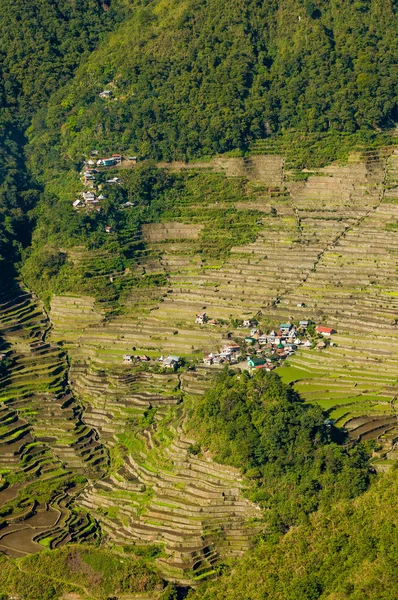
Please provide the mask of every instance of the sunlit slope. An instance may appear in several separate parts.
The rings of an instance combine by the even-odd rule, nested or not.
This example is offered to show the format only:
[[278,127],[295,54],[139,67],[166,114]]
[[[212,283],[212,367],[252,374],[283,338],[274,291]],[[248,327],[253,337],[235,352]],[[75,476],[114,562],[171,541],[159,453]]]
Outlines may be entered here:
[[[366,155],[367,162],[365,180],[359,173],[366,165],[350,165],[339,170],[332,167],[325,169],[322,177],[310,177],[307,183],[292,191],[293,201],[301,220],[303,234],[308,234],[308,224],[315,219],[332,219],[338,217],[338,208],[331,198],[345,202],[344,213],[352,217],[341,235],[336,235],[324,249],[306,281],[295,290],[282,296],[279,303],[271,313],[274,318],[311,318],[334,327],[338,333],[332,338],[337,346],[321,351],[299,353],[290,361],[292,365],[302,370],[302,375],[297,369],[290,379],[298,379],[295,388],[309,401],[318,401],[326,409],[333,409],[331,416],[351,430],[353,438],[382,436],[382,440],[394,440],[396,420],[394,403],[397,392],[396,366],[397,362],[396,331],[397,305],[395,298],[397,291],[396,229],[397,209],[396,198],[397,154],[382,158]],[[343,195],[334,187],[334,180],[344,186]],[[318,227],[316,235],[322,236],[322,228]],[[298,303],[305,303],[305,308],[297,308]],[[351,179],[356,172],[357,183]],[[312,377],[306,381],[306,371]],[[384,417],[375,419],[376,414]]]
[[[105,153],[120,151],[133,152],[145,158],[184,159],[247,147],[252,141],[282,130],[352,132],[358,129],[374,129],[375,125],[388,126],[395,117],[397,98],[392,73],[397,55],[396,26],[396,8],[393,2],[345,3],[324,2],[303,4],[297,0],[288,0],[282,3],[215,0],[204,2],[162,0],[146,3],[145,7],[132,3],[122,23],[103,39],[98,48],[80,68],[73,81],[54,95],[44,118],[36,119],[30,133],[33,144],[31,150],[32,163],[40,170],[53,160],[61,167],[65,158],[77,159],[95,147]],[[98,96],[104,90],[111,92],[107,99]],[[43,161],[46,149],[51,153]],[[53,149],[63,158],[59,161]]]
[[[283,321],[309,318],[337,329],[332,348],[299,351],[281,373],[285,380],[292,381],[307,402],[318,402],[339,424],[346,425],[354,439],[378,438],[389,455],[384,467],[394,458],[396,375],[396,264],[394,252],[396,231],[396,155],[393,148],[353,154],[347,164],[337,164],[305,174],[304,181],[288,168],[282,158],[262,156],[255,173],[243,158],[211,162],[202,173],[196,165],[191,174],[209,185],[199,214],[196,197],[186,197],[163,222],[142,227],[141,254],[133,269],[118,276],[129,277],[142,272],[162,275],[164,285],[135,286],[114,305],[86,295],[54,295],[51,301],[51,330],[44,311],[28,294],[15,291],[3,301],[2,334],[15,362],[3,385],[4,469],[24,473],[28,462],[40,480],[55,469],[61,478],[93,468],[90,481],[74,502],[94,516],[114,543],[161,543],[166,554],[157,560],[165,577],[186,583],[211,572],[223,557],[238,555],[250,546],[259,526],[257,509],[243,498],[239,474],[218,466],[206,456],[198,459],[192,451],[196,443],[185,431],[186,412],[209,385],[216,370],[199,364],[204,353],[219,349],[227,340],[241,335],[234,320],[257,316],[263,329],[275,328]],[[220,182],[234,182],[234,193],[228,201],[239,214],[255,210],[255,225],[248,241],[217,257],[203,253],[202,237],[209,229],[208,213],[223,211],[217,191]],[[195,371],[161,372],[156,358],[171,353],[199,363]],[[216,245],[248,222],[240,218],[213,220],[210,241]],[[95,260],[97,251],[78,247],[67,250],[76,266]],[[150,363],[124,364],[123,354],[148,355]],[[196,325],[195,315],[204,309],[217,324]],[[115,277],[103,259],[97,277]],[[48,402],[51,397],[51,434],[49,430]],[[40,456],[30,458],[34,447]]]
[[[166,275],[167,285],[156,290],[139,288],[124,303],[123,314],[113,316],[102,324],[100,313],[89,312],[87,326],[77,328],[70,325],[82,312],[85,301],[53,297],[54,336],[72,342],[87,350],[96,364],[113,364],[121,369],[122,355],[133,348],[154,357],[171,352],[193,358],[219,348],[229,332],[238,335],[230,320],[258,315],[264,328],[273,328],[286,319],[309,319],[335,327],[338,333],[334,336],[335,346],[324,350],[300,351],[290,362],[296,369],[283,375],[290,381],[297,379],[296,387],[306,400],[319,402],[339,424],[348,423],[354,437],[380,437],[388,446],[394,441],[396,380],[395,324],[396,262],[394,253],[396,213],[395,197],[397,156],[391,148],[352,154],[346,165],[335,164],[306,174],[306,181],[298,181],[279,158],[279,187],[276,183],[275,157],[262,157],[263,169],[254,175],[245,168],[245,159],[225,159],[221,168],[233,178],[243,177],[247,182],[241,197],[233,199],[237,210],[256,209],[258,232],[254,242],[233,248],[227,258],[214,260],[195,252],[196,243],[189,230],[189,209],[186,205],[183,220],[187,238],[183,239],[178,222],[144,226],[143,231],[146,246],[137,269]],[[195,315],[203,309],[219,324],[205,327],[195,324]],[[203,213],[219,205],[209,189]],[[212,236],[224,234],[214,226]],[[201,222],[194,218],[195,228]]]

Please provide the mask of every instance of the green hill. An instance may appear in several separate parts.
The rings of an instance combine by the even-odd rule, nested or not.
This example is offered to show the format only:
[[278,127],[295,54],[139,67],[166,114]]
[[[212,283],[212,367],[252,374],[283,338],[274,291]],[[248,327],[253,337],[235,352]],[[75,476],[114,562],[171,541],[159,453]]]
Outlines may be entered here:
[[[397,54],[395,3],[378,1],[318,2],[287,0],[283,3],[236,0],[232,2],[208,1],[101,2],[94,0],[84,4],[61,1],[26,6],[23,2],[3,2],[0,15],[2,81],[0,87],[0,140],[4,155],[2,199],[0,209],[2,252],[6,256],[29,242],[30,225],[25,214],[36,204],[38,192],[32,171],[46,188],[56,172],[72,166],[94,148],[102,152],[126,151],[151,159],[185,159],[238,149],[247,150],[253,141],[288,131],[330,133],[338,139],[327,143],[326,160],[339,155],[341,146],[354,146],[362,136],[368,138],[395,121],[397,101],[395,69]],[[23,178],[25,135],[29,134],[29,171]],[[99,98],[99,93],[109,87],[110,99]],[[317,156],[318,149],[312,146],[311,157]]]
[[19,243],[28,244],[31,227],[27,213],[36,203],[39,193],[37,183],[32,180],[25,164],[24,147],[26,143],[25,134],[33,116],[38,114],[45,106],[51,94],[70,79],[79,65],[92,51],[105,31],[111,29],[115,22],[115,11],[106,11],[107,4],[92,0],[84,3],[56,0],[52,2],[41,0],[33,3],[5,0],[0,7],[0,223],[0,259],[17,257]]
[[[104,40],[77,72],[73,80],[50,101],[46,117],[36,121],[31,135],[35,144],[48,150],[56,148],[62,157],[79,158],[93,148],[103,151],[128,150],[146,158],[182,159],[240,148],[247,148],[251,141],[274,133],[292,129],[308,132],[350,132],[388,126],[396,117],[397,96],[395,70],[398,49],[396,5],[393,1],[304,2],[297,0],[278,2],[259,2],[255,0],[187,0],[183,1],[160,0],[143,4],[133,1],[129,16]],[[39,169],[43,159],[43,151],[32,160]],[[108,88],[112,95],[106,100],[100,98],[99,93]]]
[[397,521],[396,517],[397,501],[397,474],[396,470],[384,477],[370,490],[354,501],[340,503],[330,511],[315,514],[307,524],[298,527],[278,541],[269,540],[261,543],[229,572],[220,577],[217,581],[201,588],[188,597],[197,600],[261,600],[265,598],[276,600],[393,600],[396,596],[397,574]]

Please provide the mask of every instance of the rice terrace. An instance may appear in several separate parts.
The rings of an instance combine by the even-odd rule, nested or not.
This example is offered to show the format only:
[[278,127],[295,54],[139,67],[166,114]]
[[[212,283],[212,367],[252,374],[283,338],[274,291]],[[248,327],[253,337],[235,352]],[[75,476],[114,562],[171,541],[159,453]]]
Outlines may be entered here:
[[[257,144],[250,158],[221,158],[183,171],[207,190],[199,213],[195,195],[182,197],[159,224],[145,225],[134,240],[141,257],[125,272],[107,271],[109,256],[77,246],[64,249],[75,270],[87,269],[95,260],[100,266],[94,276],[100,279],[141,277],[143,283],[120,296],[118,310],[91,295],[71,293],[53,294],[46,309],[21,280],[9,281],[1,296],[1,362],[6,365],[1,382],[0,460],[2,477],[0,551],[13,558],[72,543],[103,541],[119,546],[156,545],[164,549],[155,562],[163,578],[188,586],[213,572],[219,559],[242,555],[261,528],[261,510],[242,494],[245,483],[237,471],[217,464],[208,453],[194,454],[195,434],[187,425],[191,407],[211,383],[224,361],[205,360],[218,347],[236,344],[237,360],[230,361],[232,369],[249,368],[245,357],[260,354],[259,337],[276,336],[281,322],[299,331],[299,323],[323,323],[313,333],[314,342],[299,340],[294,352],[280,351],[283,363],[252,362],[274,370],[308,402],[319,404],[336,426],[348,431],[350,441],[375,440],[373,465],[380,471],[390,469],[397,457],[398,426],[395,402],[398,393],[397,252],[398,152],[392,147],[353,153],[346,162],[306,171],[303,179],[280,154],[260,154],[267,148]],[[253,213],[251,238],[221,254],[211,250],[230,227],[232,238],[245,236]],[[233,210],[235,223],[208,220],[208,215]],[[160,279],[161,285],[144,284],[148,275]],[[177,363],[161,363],[169,355],[176,356]],[[277,353],[277,346],[267,344],[268,354]],[[211,234],[206,253],[200,247]],[[243,329],[253,327],[252,337]]]
[[0,600],[397,600],[398,552],[398,1],[389,0],[64,0],[0,0]]

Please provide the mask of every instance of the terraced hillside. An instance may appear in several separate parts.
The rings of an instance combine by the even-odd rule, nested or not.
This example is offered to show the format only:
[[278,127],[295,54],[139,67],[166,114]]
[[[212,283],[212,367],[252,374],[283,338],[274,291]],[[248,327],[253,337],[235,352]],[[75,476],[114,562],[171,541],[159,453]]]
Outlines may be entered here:
[[0,381],[0,487],[1,514],[0,519],[0,550],[15,557],[42,549],[39,540],[46,539],[45,545],[55,547],[70,540],[83,540],[97,537],[97,526],[88,514],[74,508],[74,500],[85,479],[80,474],[95,478],[100,475],[107,461],[107,452],[98,438],[98,433],[85,424],[83,407],[77,403],[69,387],[67,356],[60,346],[49,343],[47,339],[50,323],[40,304],[18,285],[9,281],[0,298],[0,324],[2,344],[2,353],[6,355],[9,366]]
[[[295,385],[306,400],[319,402],[337,422],[351,430],[353,438],[378,437],[394,457],[395,432],[396,360],[396,259],[395,255],[396,233],[397,155],[392,148],[353,153],[346,165],[336,164],[300,174],[287,168],[282,158],[277,156],[255,156],[255,169],[246,158],[226,159],[192,165],[193,172],[223,171],[227,181],[229,177],[245,182],[241,196],[233,198],[231,206],[238,211],[255,210],[258,232],[254,242],[232,248],[227,257],[216,259],[199,251],[198,240],[206,227],[206,212],[221,208],[218,198],[209,191],[204,200],[202,221],[185,200],[184,213],[173,222],[144,226],[145,246],[137,270],[166,276],[168,284],[160,288],[139,288],[124,302],[122,314],[104,317],[92,299],[53,297],[54,338],[70,344],[77,370],[81,354],[88,356],[91,370],[121,367],[122,355],[133,348],[154,358],[169,352],[199,361],[202,354],[217,349],[229,335],[238,335],[239,331],[233,328],[231,320],[258,316],[263,329],[276,327],[281,321],[307,319],[332,326],[338,331],[334,346],[321,350],[299,351],[291,362],[295,368],[282,374],[287,381],[299,380]],[[193,392],[204,388],[208,375],[200,368],[188,378]],[[219,324],[195,325],[195,315],[204,309]],[[170,163],[169,167],[180,170],[190,166]],[[77,384],[84,393],[81,375]]]
[[[335,192],[333,181],[336,176],[345,183],[345,195],[335,195],[352,208],[351,218],[341,235],[335,235],[324,248],[307,279],[293,290],[281,296],[278,303],[269,313],[272,319],[295,319],[310,318],[335,328],[339,334],[333,336],[334,346],[320,351],[299,353],[290,363],[297,369],[292,374],[296,389],[309,401],[318,401],[323,408],[332,410],[331,415],[339,425],[346,427],[354,439],[379,438],[390,450],[394,447],[396,435],[395,399],[398,392],[396,370],[398,354],[396,322],[398,306],[394,299],[397,294],[397,235],[395,228],[397,213],[397,178],[398,155],[394,153],[388,156],[367,154],[362,164],[351,165],[339,170],[332,167],[324,169],[321,177],[310,177],[306,183],[292,188],[292,198],[304,232],[320,223],[321,219],[339,219],[339,206],[333,206],[331,198]],[[340,206],[346,215],[348,206]],[[305,308],[298,308],[298,304],[304,304]],[[361,186],[356,182],[362,177]],[[313,201],[317,201],[316,213]]]
[[295,175],[288,171],[284,173],[284,192],[282,197],[272,192],[270,202],[274,209],[272,216],[262,217],[262,228],[255,243],[232,249],[231,256],[219,269],[201,270],[199,277],[192,278],[192,265],[183,267],[174,257],[163,258],[163,263],[179,267],[178,274],[169,269],[170,281],[176,288],[182,279],[185,285],[168,295],[158,311],[171,315],[170,306],[174,306],[180,317],[190,304],[192,314],[200,308],[200,299],[210,314],[227,318],[261,314],[264,327],[274,327],[281,322],[308,319],[334,327],[339,332],[334,338],[334,346],[323,350],[301,351],[291,360],[292,370],[282,372],[287,381],[298,380],[294,387],[309,401],[320,403],[341,426],[345,426],[353,439],[378,439],[381,443],[381,457],[395,458],[396,423],[395,402],[397,391],[396,362],[397,358],[396,337],[397,304],[393,301],[397,293],[396,224],[397,170],[398,156],[392,149],[352,154],[347,166],[334,165],[305,174],[307,181],[294,181]]
[[[165,555],[157,561],[162,576],[185,584],[212,572],[220,558],[240,555],[250,546],[254,536],[261,528],[261,511],[242,497],[243,482],[237,471],[216,464],[208,457],[197,457],[190,452],[195,440],[187,438],[183,428],[185,406],[193,396],[203,393],[209,378],[202,372],[163,373],[153,364],[147,368],[140,364],[123,364],[122,356],[138,340],[135,322],[131,323],[120,317],[93,324],[95,314],[100,319],[91,299],[54,298],[51,312],[54,322],[62,324],[52,332],[53,337],[68,332],[67,344],[72,359],[70,373],[71,386],[87,407],[85,421],[97,430],[111,452],[111,467],[106,477],[90,484],[79,498],[79,505],[90,512],[101,524],[101,529],[112,543],[125,545],[156,543],[164,545]],[[160,341],[154,340],[157,348],[145,351],[154,357]],[[180,348],[190,352],[190,347],[180,341]],[[176,337],[164,330],[165,337]],[[172,348],[172,340],[163,347]]]
[[[2,314],[3,346],[12,359],[12,367],[3,382],[1,421],[5,442],[2,467],[16,474],[15,482],[2,492],[13,497],[29,476],[29,469],[43,478],[48,473],[67,478],[70,473],[89,473],[88,485],[73,488],[63,501],[66,524],[71,504],[92,520],[83,527],[95,535],[95,522],[99,522],[104,540],[122,546],[155,543],[163,545],[164,553],[157,561],[161,572],[168,579],[189,583],[212,572],[219,559],[244,553],[261,527],[261,512],[243,497],[244,483],[236,471],[215,464],[207,454],[195,455],[195,440],[188,436],[185,427],[187,411],[210,384],[217,367],[201,365],[203,355],[242,335],[234,320],[256,316],[263,330],[275,328],[281,321],[307,319],[334,327],[338,333],[324,350],[300,350],[281,371],[282,378],[293,383],[308,402],[318,402],[338,424],[347,426],[353,439],[379,438],[383,469],[395,458],[397,377],[396,288],[396,207],[398,156],[390,149],[352,155],[348,163],[301,174],[287,170],[283,158],[261,156],[252,169],[244,159],[223,159],[206,167],[195,165],[191,175],[203,178],[207,190],[199,212],[197,196],[181,198],[161,223],[145,225],[141,237],[133,239],[140,251],[138,262],[118,277],[161,276],[162,286],[139,284],[115,306],[89,296],[55,295],[51,301],[51,327],[45,314],[29,294],[16,290],[4,296]],[[241,215],[255,215],[256,236],[220,256],[203,248],[207,238],[212,245],[252,221],[218,217],[223,208],[214,189],[233,180],[237,184],[226,205]],[[165,371],[157,359],[168,354],[178,355],[196,368]],[[79,247],[67,251],[74,264],[86,266],[99,253]],[[96,277],[113,278],[105,254]],[[195,315],[204,310],[214,321],[201,325],[195,323]],[[123,361],[125,355],[146,356],[150,361]],[[58,498],[55,494],[50,503],[36,508],[47,513]],[[64,525],[60,543],[74,537]],[[211,230],[211,215],[218,215]]]
[[210,460],[196,458],[189,451],[193,441],[186,438],[182,431],[165,428],[161,421],[157,421],[134,440],[134,447],[130,446],[130,454],[123,457],[123,465],[110,476],[87,488],[78,502],[98,519],[112,542],[125,545],[148,543],[164,544],[165,556],[157,561],[160,571],[166,578],[187,584],[213,572],[214,567],[221,558],[240,556],[250,547],[254,534],[261,530],[260,523],[256,524],[256,520],[261,518],[261,511],[244,499],[241,494],[242,482],[237,471],[219,466]]

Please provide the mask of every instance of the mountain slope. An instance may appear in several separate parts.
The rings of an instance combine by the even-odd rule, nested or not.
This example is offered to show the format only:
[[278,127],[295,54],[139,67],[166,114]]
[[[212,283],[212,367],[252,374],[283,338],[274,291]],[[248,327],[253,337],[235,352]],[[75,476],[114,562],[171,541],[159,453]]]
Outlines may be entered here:
[[[267,598],[321,600],[393,600],[396,587],[395,491],[397,367],[398,361],[396,252],[398,247],[396,215],[398,169],[393,126],[397,116],[397,4],[396,0],[116,0],[5,2],[0,9],[0,255],[14,265],[22,257],[19,273],[49,310],[17,281],[0,289],[0,552],[9,555],[0,584],[11,594],[41,600],[40,592],[28,590],[30,569],[43,579],[43,598],[56,598],[73,589],[99,599],[114,593],[163,592],[156,571],[170,581],[189,586],[226,570],[220,581],[198,590],[196,598]],[[200,399],[214,384],[215,365],[204,364],[203,357],[233,340],[243,345],[241,323],[254,317],[264,332],[283,322],[307,319],[337,328],[332,344],[298,352],[279,373],[301,396],[274,376],[235,374],[232,388],[209,390],[199,413]],[[84,174],[80,169],[95,148],[99,157],[118,152],[140,158]],[[142,555],[153,565],[135,580],[130,557]],[[233,573],[226,566],[257,544]],[[178,356],[176,371],[167,369],[161,357]],[[212,318],[208,325],[196,323],[196,315],[205,309]],[[83,190],[95,193],[95,204],[82,204]],[[368,464],[391,473],[377,477]],[[80,550],[59,547],[73,543],[85,544]],[[348,162],[321,167],[342,156]],[[330,431],[347,445],[331,443]]]
[[[397,97],[396,64],[398,55],[396,5],[393,1],[305,2],[290,0],[277,2],[201,0],[149,2],[145,7],[136,7],[81,68],[72,82],[53,97],[45,121],[36,124],[32,137],[38,147],[33,163],[41,162],[40,148],[58,147],[62,155],[78,158],[94,147],[104,151],[131,150],[144,157],[181,159],[246,147],[253,140],[277,131],[294,128],[306,131],[351,131],[386,125],[396,117]],[[106,101],[98,93],[107,88],[113,93]]]
[[392,600],[396,597],[397,575],[396,567],[398,558],[397,539],[397,472],[394,471],[383,478],[372,488],[358,499],[338,505],[331,512],[315,514],[309,523],[298,527],[276,542],[269,540],[258,545],[255,551],[247,555],[234,570],[188,597],[197,600],[261,600],[266,599],[280,600]]
[[24,152],[26,128],[30,125],[31,118],[40,110],[54,91],[70,79],[78,66],[95,47],[104,31],[112,27],[119,13],[118,9],[108,11],[109,5],[98,0],[90,0],[84,4],[58,0],[50,2],[42,0],[33,3],[5,0],[0,7],[0,220],[0,259],[17,257],[19,243],[27,245],[30,231],[28,212],[36,203],[39,191],[26,169]]
[[2,114],[7,109],[16,121],[25,126],[30,116],[35,113],[50,94],[67,82],[83,59],[94,49],[103,32],[114,23],[113,10],[108,14],[109,3],[103,3],[98,0],[89,0],[83,4],[61,0],[48,1],[42,0],[32,3],[27,3],[22,0],[5,0],[0,6],[0,66],[2,75],[1,104]]

